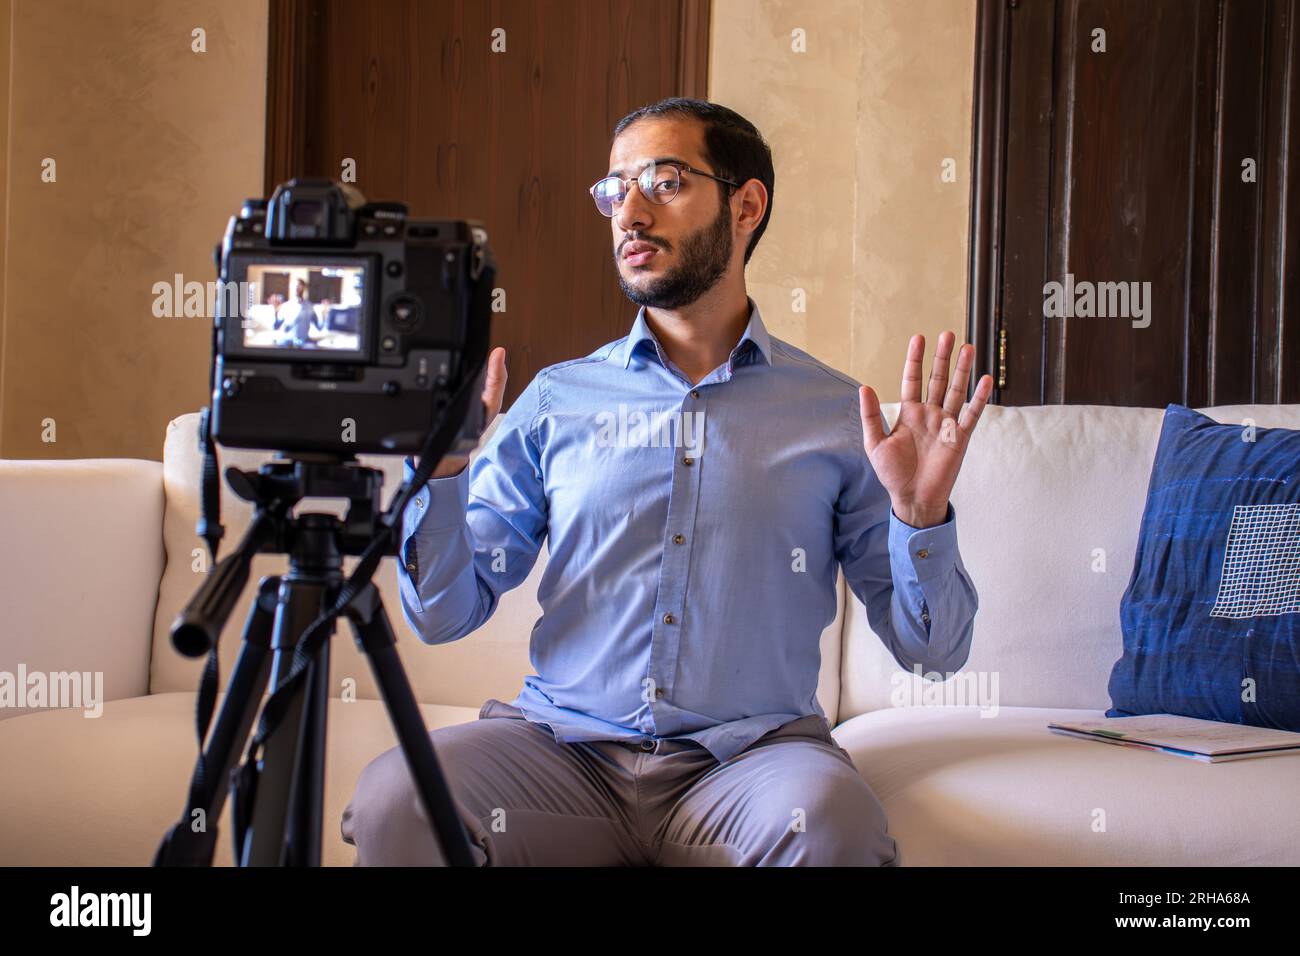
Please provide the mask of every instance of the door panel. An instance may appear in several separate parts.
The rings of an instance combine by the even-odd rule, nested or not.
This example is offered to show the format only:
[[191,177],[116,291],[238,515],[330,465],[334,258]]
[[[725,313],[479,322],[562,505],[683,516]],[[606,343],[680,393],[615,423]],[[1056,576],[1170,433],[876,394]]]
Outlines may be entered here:
[[977,344],[980,370],[996,376],[995,400],[1004,404],[1072,403],[1151,406],[1300,401],[1300,320],[1294,264],[1300,235],[1300,191],[1291,183],[1300,128],[1294,120],[1300,95],[1300,3],[1288,0],[982,0],[979,15],[975,116],[975,173],[972,197],[971,340]]

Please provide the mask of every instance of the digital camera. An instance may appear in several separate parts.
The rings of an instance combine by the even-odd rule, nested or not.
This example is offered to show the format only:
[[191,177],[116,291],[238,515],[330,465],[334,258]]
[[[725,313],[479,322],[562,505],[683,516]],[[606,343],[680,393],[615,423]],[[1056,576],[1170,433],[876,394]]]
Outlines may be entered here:
[[[294,179],[276,188],[270,200],[248,199],[230,222],[215,255],[221,290],[216,307],[212,375],[212,434],[224,446],[351,457],[359,453],[404,454],[417,453],[439,418],[463,414],[463,423],[447,453],[462,454],[473,448],[483,429],[484,410],[479,399],[489,344],[490,297],[496,270],[484,227],[475,221],[412,219],[401,202],[367,202],[356,188],[322,179]],[[456,395],[469,396],[461,411],[450,407]]]

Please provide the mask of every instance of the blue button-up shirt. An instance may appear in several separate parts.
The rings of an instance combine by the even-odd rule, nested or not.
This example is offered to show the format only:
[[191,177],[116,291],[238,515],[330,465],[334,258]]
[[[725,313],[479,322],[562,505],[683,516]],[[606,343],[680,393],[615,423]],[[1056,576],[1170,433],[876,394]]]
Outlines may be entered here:
[[513,702],[530,720],[547,725],[560,742],[668,737],[694,739],[722,762],[788,721],[823,712],[817,700],[821,633],[835,619],[837,565],[900,666],[944,673],[959,670],[968,656],[978,595],[959,557],[953,508],[941,525],[918,530],[897,519],[864,451],[856,382],[768,333],[752,299],[749,326],[727,361],[695,384],[670,361],[639,312],[629,335],[582,358],[545,368],[528,384],[469,467],[456,477],[428,481],[403,516],[400,584],[404,616],[423,641],[435,645],[465,637],[489,619],[503,593],[525,581],[545,540],[550,552],[537,595],[543,613],[531,632],[532,673]]

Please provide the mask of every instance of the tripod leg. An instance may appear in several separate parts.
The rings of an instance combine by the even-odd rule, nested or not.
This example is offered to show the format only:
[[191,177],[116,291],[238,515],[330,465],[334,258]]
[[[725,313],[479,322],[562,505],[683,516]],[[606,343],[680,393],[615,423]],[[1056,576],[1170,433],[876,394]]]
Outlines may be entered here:
[[296,763],[297,769],[290,795],[289,816],[286,822],[287,846],[285,864],[291,866],[320,866],[325,772],[325,753],[330,665],[330,644],[327,640],[321,647],[309,671],[305,693],[303,720]]
[[[218,832],[217,824],[224,806],[231,772],[238,758],[239,750],[251,730],[269,674],[271,624],[280,579],[270,576],[262,581],[244,628],[241,651],[232,674],[225,698],[201,758],[209,773],[192,790],[183,816],[164,839],[153,865],[211,865]],[[202,826],[196,831],[195,822],[202,820]]]
[[[266,740],[252,800],[251,825],[245,835],[244,845],[236,850],[241,866],[319,865],[321,815],[310,815],[311,805],[319,806],[324,781],[325,707],[327,702],[328,640],[309,668],[306,681],[291,696],[282,720]],[[272,643],[277,659],[274,671],[279,684],[289,676],[292,653],[305,629],[325,607],[330,591],[330,581],[291,575],[281,582]],[[314,830],[315,835],[300,843],[300,835]]]
[[376,587],[371,581],[349,606],[347,612],[354,629],[356,642],[369,661],[421,799],[447,863],[452,866],[474,866],[475,862],[463,821],[457,811],[443,775],[414,695],[396,650],[396,640]]

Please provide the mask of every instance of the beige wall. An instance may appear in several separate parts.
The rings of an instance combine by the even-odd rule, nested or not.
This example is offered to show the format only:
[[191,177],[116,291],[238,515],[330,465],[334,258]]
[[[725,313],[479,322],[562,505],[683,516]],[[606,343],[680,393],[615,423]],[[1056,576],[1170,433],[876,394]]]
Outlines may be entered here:
[[[773,218],[748,268],[748,286],[772,332],[876,389],[883,401],[896,401],[908,336],[923,331],[930,353],[938,332],[948,327],[965,339],[971,112],[975,17],[972,0],[712,0],[709,98],[739,111],[758,126],[773,147],[776,173]],[[941,181],[943,160],[955,159],[957,182]],[[806,313],[793,311],[792,290],[806,290]],[[794,30],[802,29],[807,52],[793,52]]]
[[[3,343],[0,347],[0,456],[13,458],[160,457],[167,420],[205,404],[211,323],[203,318],[156,318],[152,285],[176,274],[205,283],[213,279],[212,249],[243,197],[262,195],[268,0],[12,0],[3,74],[9,76],[6,202],[8,243],[3,262]],[[191,52],[191,30],[206,30],[206,53]],[[56,160],[57,182],[41,182],[42,160]],[[42,420],[54,419],[56,442],[42,441]]]

